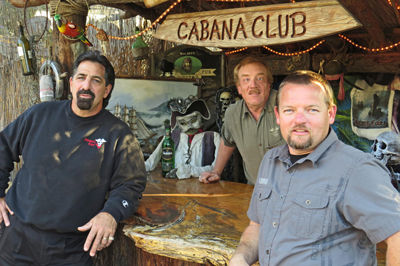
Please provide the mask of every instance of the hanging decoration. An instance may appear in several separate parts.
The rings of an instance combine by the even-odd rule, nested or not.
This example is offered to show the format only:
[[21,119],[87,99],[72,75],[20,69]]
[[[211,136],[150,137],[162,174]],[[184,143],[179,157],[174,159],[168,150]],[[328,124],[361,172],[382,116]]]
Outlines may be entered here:
[[[149,46],[142,40],[142,36],[138,36],[132,46],[132,51],[134,58],[134,60],[138,60],[147,59],[148,57],[149,50]],[[139,27],[136,27],[135,30],[136,33],[139,33]]]
[[326,41],[324,40],[322,40],[315,45],[310,48],[299,52],[289,53],[284,53],[278,52],[266,46],[263,46],[263,48],[267,49],[269,51],[281,56],[295,56],[307,53],[313,50]]
[[109,39],[107,34],[104,30],[100,29],[96,35],[95,34],[96,38],[100,41],[100,44],[102,51],[103,54],[107,54],[108,49],[109,51],[110,46]]
[[84,43],[89,46],[93,46],[89,40],[87,38],[85,34],[85,30],[73,23],[64,18],[62,15],[56,14],[54,17],[57,27],[62,34],[68,39],[76,40],[80,40]]
[[386,51],[390,49],[392,49],[400,45],[400,42],[398,42],[394,44],[384,47],[378,48],[368,48],[357,44],[348,38],[341,34],[338,34],[338,36],[342,38],[354,46],[361,49],[368,51],[375,52],[379,52]]
[[[39,41],[44,35],[48,27],[48,20],[47,18],[49,15],[48,5],[46,1],[45,0],[46,12],[46,20],[44,29],[40,36],[39,36],[37,40],[33,40],[33,42],[39,42]],[[27,34],[27,36],[31,36],[30,35],[27,25],[26,20],[26,12],[28,0],[26,0],[24,8],[24,21],[25,27]]]
[[[387,0],[388,4],[392,6],[392,4],[391,0]],[[396,7],[398,8],[396,9],[400,9],[400,5]]]
[[337,84],[339,88],[337,98],[338,100],[342,101],[345,99],[344,80],[344,71],[343,66],[341,62],[337,60],[333,60],[328,62],[327,62],[324,68],[323,69],[323,73],[326,79],[333,85],[333,84]]
[[[85,35],[85,30],[77,25],[67,20],[66,18],[59,14],[57,14],[57,10],[61,0],[59,0],[55,9],[55,14],[54,19],[56,23],[57,27],[64,37],[71,40],[80,40],[84,43],[89,46],[93,46],[90,42]],[[89,10],[89,5],[87,1],[86,0],[87,10]]]
[[225,55],[229,55],[243,51],[248,49],[248,47],[246,47],[232,51],[226,52]]

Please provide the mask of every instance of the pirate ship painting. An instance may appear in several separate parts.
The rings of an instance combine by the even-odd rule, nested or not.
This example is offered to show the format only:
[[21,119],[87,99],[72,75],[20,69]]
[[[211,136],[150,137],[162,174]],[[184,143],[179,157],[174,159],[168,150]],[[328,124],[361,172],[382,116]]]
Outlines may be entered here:
[[165,133],[163,122],[166,119],[170,119],[171,112],[167,105],[168,101],[173,98],[182,97],[187,97],[190,95],[197,95],[198,87],[194,86],[192,80],[188,81],[157,80],[147,79],[126,79],[116,78],[115,85],[108,107],[110,112],[118,117],[129,125],[141,144],[156,145],[157,139]]
[[153,137],[157,135],[157,133],[156,133],[150,129],[147,128],[143,121],[137,114],[136,110],[132,107],[128,107],[125,105],[122,109],[118,102],[114,109],[114,115],[125,122],[130,128],[135,136],[139,141],[142,145],[144,145],[148,143]]

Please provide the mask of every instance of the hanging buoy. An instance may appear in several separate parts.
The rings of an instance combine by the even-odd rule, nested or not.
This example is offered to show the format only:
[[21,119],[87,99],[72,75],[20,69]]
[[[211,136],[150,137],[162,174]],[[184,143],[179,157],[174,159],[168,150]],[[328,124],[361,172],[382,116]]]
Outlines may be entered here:
[[40,98],[41,102],[49,101],[53,101],[55,99],[54,94],[54,86],[52,77],[49,75],[42,75],[40,79],[40,85],[39,83],[40,91]]

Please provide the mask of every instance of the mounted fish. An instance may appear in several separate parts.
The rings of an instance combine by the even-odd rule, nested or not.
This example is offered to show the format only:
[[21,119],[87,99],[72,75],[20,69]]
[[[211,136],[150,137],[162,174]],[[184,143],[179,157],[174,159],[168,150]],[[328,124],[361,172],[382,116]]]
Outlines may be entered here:
[[85,30],[77,25],[71,22],[70,22],[65,18],[61,15],[57,14],[53,17],[59,30],[65,37],[69,38],[73,38],[81,40],[84,43],[89,46],[93,46],[90,42],[86,37],[85,34]]

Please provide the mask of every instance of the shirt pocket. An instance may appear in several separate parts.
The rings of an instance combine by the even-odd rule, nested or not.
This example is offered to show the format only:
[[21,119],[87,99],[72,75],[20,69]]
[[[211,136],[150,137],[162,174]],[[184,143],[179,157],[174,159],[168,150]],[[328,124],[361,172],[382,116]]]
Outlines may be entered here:
[[258,201],[258,205],[257,212],[260,222],[261,226],[262,225],[264,221],[264,217],[267,217],[266,212],[270,200],[271,192],[272,194],[272,189],[269,187],[259,187],[257,193]]
[[267,112],[266,115],[266,123],[267,125],[263,134],[264,142],[264,148],[265,152],[272,148],[279,146],[280,146],[286,143],[281,134],[279,125],[276,122],[276,117],[273,111],[271,112]]
[[289,226],[289,232],[294,235],[302,238],[313,239],[318,239],[323,237],[324,224],[326,220],[326,216],[328,211],[329,200],[329,196],[323,195],[307,194],[301,193],[297,193],[293,201],[293,212],[290,219]]

